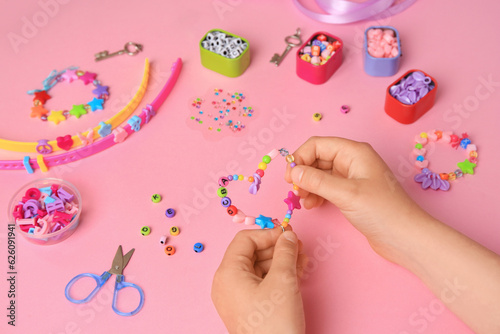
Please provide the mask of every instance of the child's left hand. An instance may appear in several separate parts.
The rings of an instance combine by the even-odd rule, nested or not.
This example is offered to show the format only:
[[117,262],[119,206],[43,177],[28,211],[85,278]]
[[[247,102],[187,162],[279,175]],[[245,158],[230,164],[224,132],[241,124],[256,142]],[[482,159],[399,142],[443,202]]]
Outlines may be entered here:
[[301,294],[299,288],[299,278],[308,258],[301,251],[301,243],[294,232],[289,228],[283,233],[280,227],[267,230],[245,230],[238,233],[228,247],[220,266],[215,274],[212,287],[212,299],[219,314],[230,333],[279,333],[300,334],[305,333],[305,320]]

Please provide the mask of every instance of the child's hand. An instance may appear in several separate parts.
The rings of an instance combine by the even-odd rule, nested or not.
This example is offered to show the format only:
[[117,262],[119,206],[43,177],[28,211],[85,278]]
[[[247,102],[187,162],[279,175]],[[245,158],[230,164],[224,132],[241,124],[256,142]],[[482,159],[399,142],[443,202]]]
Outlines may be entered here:
[[230,333],[305,333],[305,321],[301,295],[299,289],[299,276],[307,260],[304,254],[300,254],[301,243],[289,228],[283,233],[280,227],[267,230],[245,230],[239,232],[229,246],[215,275],[212,287],[212,300],[220,316]]
[[389,241],[391,231],[400,227],[405,222],[405,217],[427,215],[405,193],[386,164],[370,145],[340,138],[330,137],[312,137],[293,153],[297,166],[293,168],[288,167],[285,179],[299,186],[301,196],[304,200],[304,207],[311,208],[320,205],[325,199],[335,204],[352,224],[365,235],[372,246],[378,252],[386,253],[384,249]]

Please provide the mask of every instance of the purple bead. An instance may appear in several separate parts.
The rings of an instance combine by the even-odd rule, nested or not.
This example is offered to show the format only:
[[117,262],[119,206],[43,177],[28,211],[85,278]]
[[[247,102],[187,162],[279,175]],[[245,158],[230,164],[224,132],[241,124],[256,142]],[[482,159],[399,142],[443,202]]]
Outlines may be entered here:
[[221,205],[224,207],[229,207],[231,204],[231,199],[229,197],[225,197],[221,199]]
[[425,76],[422,72],[418,71],[416,71],[412,73],[412,77],[417,81],[424,81],[425,77]]
[[424,77],[426,78],[422,81],[426,84],[430,84],[432,81],[430,77]]
[[287,213],[287,214],[291,214],[290,215],[294,212],[292,210],[288,210]]
[[407,96],[411,103],[412,104],[414,104],[417,100],[417,95],[415,91],[409,91]]
[[165,213],[168,218],[171,218],[175,216],[175,210],[171,208],[167,209]]
[[295,167],[296,165],[295,161],[294,163],[293,161],[290,165],[291,168]]
[[229,180],[230,181],[234,180],[233,179],[233,175],[228,175],[228,177],[227,177]]
[[401,89],[399,85],[394,85],[390,87],[389,92],[392,96],[394,96],[399,93]]

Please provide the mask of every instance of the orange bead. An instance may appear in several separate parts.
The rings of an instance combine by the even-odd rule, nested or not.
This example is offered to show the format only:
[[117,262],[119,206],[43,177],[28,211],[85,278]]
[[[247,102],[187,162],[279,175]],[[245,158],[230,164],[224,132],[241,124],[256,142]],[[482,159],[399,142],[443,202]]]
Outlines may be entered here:
[[438,131],[440,130],[436,131],[435,132],[435,133],[437,137],[438,140],[442,138],[442,133],[443,135],[442,131]]
[[311,52],[312,56],[319,56],[320,54],[320,47],[316,45],[315,45],[311,47]]
[[249,176],[251,177],[248,177],[248,181],[251,183],[255,182],[254,181],[254,177],[253,176]]
[[165,249],[165,253],[169,256],[173,255],[174,253],[175,255],[175,249],[174,247],[169,245],[169,247],[168,245]]
[[284,229],[285,228],[288,226],[288,222],[282,222],[281,225]]
[[330,44],[326,46],[326,50],[330,51],[331,54],[334,50],[335,52],[335,46],[331,44]]
[[456,179],[456,174],[454,173],[449,173],[448,176],[449,174],[449,178],[447,179],[451,180],[451,181]]
[[478,155],[477,151],[471,151],[469,154],[470,158],[471,157],[477,158],[478,156]]
[[440,173],[439,175],[442,180],[448,180],[449,176],[447,173]]
[[299,190],[299,187],[298,186],[294,184],[293,187],[294,190]]

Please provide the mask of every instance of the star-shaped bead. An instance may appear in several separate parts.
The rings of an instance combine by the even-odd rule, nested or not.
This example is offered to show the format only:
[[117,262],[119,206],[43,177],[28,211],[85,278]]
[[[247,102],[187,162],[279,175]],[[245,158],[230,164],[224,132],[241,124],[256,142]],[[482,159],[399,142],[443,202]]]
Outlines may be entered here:
[[274,228],[274,225],[271,218],[261,215],[255,219],[255,224],[260,226],[262,229],[267,228]]
[[62,121],[66,120],[66,118],[63,114],[64,111],[62,110],[58,111],[51,111],[50,115],[48,116],[47,120],[50,121],[54,122],[56,125],[60,123]]
[[108,90],[109,87],[107,86],[103,86],[99,84],[97,84],[96,89],[93,90],[92,93],[99,97],[102,95],[109,95]]
[[288,205],[288,209],[291,210],[297,209],[301,209],[301,206],[299,201],[300,199],[300,197],[295,195],[292,191],[289,191],[288,193],[288,197],[283,201]]
[[473,163],[466,159],[462,162],[457,163],[457,166],[461,169],[464,174],[474,174],[474,168],[478,165],[474,163]]
[[112,132],[112,125],[104,122],[100,122],[99,125],[100,125],[100,129],[98,130],[98,134],[102,137],[104,137],[108,135]]
[[91,108],[91,111],[100,110],[104,109],[103,108],[103,104],[104,100],[102,99],[98,99],[94,97],[93,100],[87,103]]
[[85,85],[86,85],[94,81],[96,77],[96,75],[97,74],[86,71],[83,75],[78,78],[83,81]]
[[49,111],[42,106],[44,105],[38,105],[33,107],[32,106],[31,111],[30,117],[34,118],[36,117],[40,117],[47,114]]
[[61,78],[69,83],[70,83],[73,81],[78,79],[78,77],[76,73],[76,70],[66,70],[61,76]]
[[83,104],[79,104],[81,105],[73,105],[72,109],[69,111],[69,115],[70,114],[76,117],[76,118],[80,118],[82,115],[87,114],[87,110],[85,108]]
[[33,101],[39,100],[42,104],[45,104],[46,101],[51,98],[51,96],[47,94],[48,93],[44,90],[43,90],[39,92],[35,92],[34,95]]

